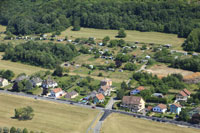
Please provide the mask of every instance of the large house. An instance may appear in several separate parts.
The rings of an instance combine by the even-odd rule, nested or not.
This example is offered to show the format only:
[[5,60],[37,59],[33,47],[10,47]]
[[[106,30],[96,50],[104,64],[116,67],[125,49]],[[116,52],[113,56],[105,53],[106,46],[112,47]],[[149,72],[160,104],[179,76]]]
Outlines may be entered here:
[[83,100],[89,100],[91,98],[92,100],[95,96],[96,97],[97,92],[98,91],[94,90],[88,95],[86,96],[88,97],[84,97]]
[[172,104],[170,106],[170,112],[173,113],[179,114],[181,111],[182,106],[180,104],[176,103]]
[[101,93],[98,94],[97,93],[94,99],[94,103],[97,104],[95,103],[100,103],[104,102],[105,98],[103,94]]
[[8,85],[9,84],[7,79],[1,78],[0,76],[0,87],[4,87]]
[[153,107],[153,111],[156,112],[161,113],[165,113],[167,110],[167,106],[164,104],[158,104],[157,106]]
[[101,80],[100,84],[100,88],[98,92],[103,94],[105,96],[109,96],[111,94],[112,86],[111,88],[112,84],[112,80],[108,79],[103,79],[105,80]]
[[190,96],[191,93],[186,89],[183,89],[183,90],[179,92],[176,96],[176,101],[187,101],[187,100]]
[[33,79],[32,77],[30,81],[34,87],[39,86],[43,85],[42,84],[42,79],[41,79],[38,77],[33,77]]
[[65,98],[72,99],[78,96],[78,93],[77,92],[73,90],[74,91],[72,91],[68,93],[66,93]]
[[139,87],[135,89],[130,92],[130,95],[134,95],[139,93],[144,90],[146,89],[142,86],[139,86]]
[[102,81],[101,79],[100,85],[103,86],[112,86],[112,80],[110,79],[103,79]]
[[58,86],[57,82],[56,82],[53,80],[49,78],[48,79],[43,81],[42,83],[42,87],[45,88],[56,88],[54,87]]
[[49,96],[57,98],[62,96],[66,93],[60,88],[56,88],[52,90],[51,91],[51,95]]
[[145,102],[142,97],[136,96],[123,96],[122,102],[121,106],[127,108],[128,108],[132,111],[135,112],[139,112],[145,109]]

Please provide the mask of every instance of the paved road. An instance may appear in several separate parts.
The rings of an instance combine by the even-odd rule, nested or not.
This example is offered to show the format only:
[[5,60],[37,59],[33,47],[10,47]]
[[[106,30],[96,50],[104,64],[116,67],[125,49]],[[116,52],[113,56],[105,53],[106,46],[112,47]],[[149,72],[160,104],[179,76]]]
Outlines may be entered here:
[[[143,119],[146,119],[159,122],[169,123],[177,125],[188,126],[186,127],[196,128],[200,129],[200,125],[187,123],[187,122],[180,121],[176,121],[171,119],[163,118],[159,118],[155,117],[145,116],[143,115],[130,112],[120,111],[121,110],[105,109],[100,107],[96,107],[96,109],[106,112],[110,114],[114,112],[115,113],[119,113],[132,116],[135,117]],[[38,97],[38,96],[22,93],[12,92],[4,90],[0,90],[0,93],[8,94],[13,95],[23,96],[31,98],[35,98],[34,99],[37,97],[37,99],[42,100],[50,101],[59,103],[68,104],[72,104],[76,106],[88,108],[90,108],[93,106],[81,104],[79,103],[75,103],[75,102],[55,99],[51,99],[46,97]],[[104,115],[101,117],[105,117],[100,119],[102,120],[103,118],[103,120],[109,115]],[[101,125],[103,123],[101,122],[99,123],[97,123],[97,125]],[[97,128],[98,130],[99,132],[99,128]]]

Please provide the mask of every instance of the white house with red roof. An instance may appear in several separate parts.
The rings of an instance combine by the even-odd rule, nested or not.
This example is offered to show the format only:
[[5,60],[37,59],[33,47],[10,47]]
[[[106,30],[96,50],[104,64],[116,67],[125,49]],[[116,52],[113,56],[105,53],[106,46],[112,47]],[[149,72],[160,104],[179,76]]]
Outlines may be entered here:
[[176,96],[176,101],[188,101],[186,100],[190,97],[191,93],[186,89],[183,89],[183,90],[179,92]]
[[134,95],[137,94],[146,89],[147,88],[142,87],[144,86],[140,86],[130,92],[130,95]]
[[49,96],[53,97],[58,98],[64,95],[66,93],[60,88],[56,88],[52,90],[51,91],[51,95]]
[[110,79],[103,79],[102,81],[101,79],[100,86],[100,90],[99,88],[98,92],[103,94],[105,96],[110,96],[112,89],[112,80]]

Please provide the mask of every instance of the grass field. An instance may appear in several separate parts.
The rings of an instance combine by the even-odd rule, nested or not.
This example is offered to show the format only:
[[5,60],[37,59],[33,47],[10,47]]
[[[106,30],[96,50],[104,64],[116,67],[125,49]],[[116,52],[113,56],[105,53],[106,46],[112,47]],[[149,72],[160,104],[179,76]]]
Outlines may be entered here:
[[[169,34],[156,32],[143,32],[130,30],[126,30],[127,36],[124,40],[134,42],[136,41],[148,43],[165,44],[172,44],[180,46],[184,41],[184,39],[182,38],[178,38],[177,35],[173,34]],[[105,30],[101,29],[85,28],[81,28],[81,30],[79,31],[73,31],[72,32],[71,27],[64,31],[63,31],[59,37],[63,37],[67,36],[72,39],[76,38],[80,37],[79,38],[83,37],[86,38],[90,37],[94,37],[98,39],[102,39],[106,36],[108,36],[112,39],[118,39],[114,36],[116,36],[118,32],[118,30]]]
[[5,32],[6,30],[6,26],[4,26],[0,25],[0,32]]
[[179,127],[174,125],[169,124],[165,124],[156,122],[151,122],[153,121],[139,119],[125,115],[119,114],[111,114],[104,122],[101,131],[101,133],[199,133],[200,131],[200,130],[196,129],[187,128],[183,127]]
[[[27,129],[35,131],[43,131],[46,133],[81,133],[86,132],[87,129],[92,121],[98,113],[98,112],[99,111],[90,109],[77,107],[75,106],[44,101],[38,100],[17,96],[13,96],[4,94],[0,94],[0,125],[1,127],[5,126],[9,127],[13,126],[17,127],[22,128],[26,127]],[[14,116],[14,109],[16,108],[28,106],[28,105],[32,107],[34,109],[34,113],[35,115],[33,119],[28,121],[20,121],[10,118]]]
[[12,70],[15,74],[16,76],[21,73],[26,73],[28,75],[35,73],[35,72],[43,70],[47,70],[48,69],[44,69],[42,68],[29,65],[26,65],[21,63],[8,61],[6,60],[2,60],[2,56],[3,54],[4,53],[0,52],[0,70],[8,70],[6,69]]

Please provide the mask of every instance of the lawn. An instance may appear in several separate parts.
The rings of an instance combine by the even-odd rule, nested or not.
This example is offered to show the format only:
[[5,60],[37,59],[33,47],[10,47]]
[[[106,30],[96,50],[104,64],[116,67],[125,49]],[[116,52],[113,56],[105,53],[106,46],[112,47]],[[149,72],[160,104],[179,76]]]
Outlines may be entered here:
[[101,131],[101,133],[199,133],[200,131],[200,130],[196,129],[181,127],[175,125],[159,123],[160,122],[153,122],[148,120],[138,119],[127,115],[117,114],[111,114],[104,122]]
[[[94,110],[85,108],[76,107],[76,106],[57,103],[44,101],[40,100],[36,100],[19,96],[13,96],[4,94],[0,94],[0,106],[1,104],[0,113],[0,125],[1,127],[5,126],[9,127],[13,126],[17,127],[22,128],[26,127],[27,129],[35,131],[43,131],[46,133],[81,133],[86,132],[87,129],[92,121],[98,113],[98,110]],[[16,108],[28,106],[28,105],[32,107],[34,109],[34,113],[35,115],[33,119],[28,121],[19,121],[10,117],[14,117],[14,109]]]
[[4,53],[0,52],[0,70],[8,70],[6,69],[12,70],[15,74],[16,76],[21,73],[27,73],[25,74],[29,75],[42,70],[48,70],[46,69],[45,69],[38,67],[33,66],[20,63],[16,62],[6,61],[8,60],[2,60],[1,57],[3,54]]
[[[180,46],[184,41],[184,39],[182,38],[178,38],[177,35],[173,34],[169,34],[156,32],[143,32],[132,30],[126,30],[127,36],[128,37],[124,38],[125,41],[136,42],[136,41],[141,42],[148,43],[165,44],[172,44]],[[66,30],[62,32],[61,36],[58,37],[63,37],[67,36],[71,39],[84,37],[82,38],[85,38],[94,37],[98,39],[101,39],[105,37],[105,36],[109,36],[112,39],[118,39],[114,36],[116,36],[118,32],[118,30],[105,30],[101,29],[85,28],[81,28],[81,30],[79,31],[74,31],[70,30],[72,29],[71,27]]]

